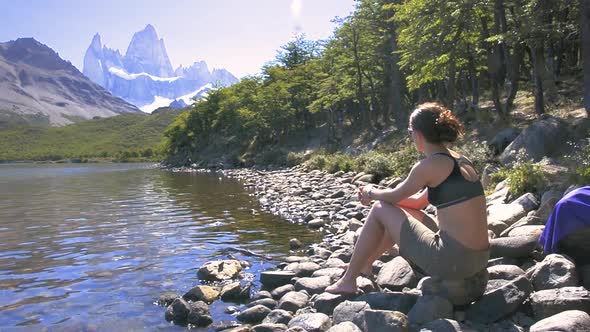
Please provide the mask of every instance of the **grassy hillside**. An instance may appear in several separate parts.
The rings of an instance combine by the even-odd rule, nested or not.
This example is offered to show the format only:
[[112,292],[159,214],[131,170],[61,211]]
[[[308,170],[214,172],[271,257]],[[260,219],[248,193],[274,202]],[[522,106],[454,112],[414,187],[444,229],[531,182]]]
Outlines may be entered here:
[[168,126],[181,111],[176,109],[161,109],[151,114],[127,114],[78,122],[64,127],[19,126],[10,128],[0,128],[0,161],[19,161],[26,160],[33,161],[50,160],[81,159],[132,160],[137,159],[152,160],[158,158],[159,148],[164,132]]

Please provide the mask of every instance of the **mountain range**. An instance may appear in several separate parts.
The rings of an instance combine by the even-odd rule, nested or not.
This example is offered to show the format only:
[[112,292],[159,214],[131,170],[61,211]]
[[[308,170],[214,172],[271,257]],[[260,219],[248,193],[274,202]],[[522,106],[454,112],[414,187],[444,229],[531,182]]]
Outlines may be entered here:
[[114,50],[103,45],[100,34],[95,34],[84,56],[83,73],[89,78],[109,91],[114,95],[122,98],[138,107],[145,112],[150,112],[159,107],[168,106],[184,106],[192,103],[192,99],[201,96],[215,86],[228,86],[239,80],[226,69],[213,69],[211,72],[204,61],[195,62],[189,67],[180,66],[174,71],[165,47],[164,40],[159,38],[155,29],[152,25],[148,24],[144,29],[134,34],[124,56],[119,50]]
[[119,98],[115,97],[101,86],[91,81],[69,62],[61,59],[57,53],[47,46],[31,38],[21,38],[16,40],[0,43],[0,127],[15,124],[53,125],[58,126],[68,124],[76,121],[96,117],[108,117],[123,113],[134,113],[140,111],[137,107]]

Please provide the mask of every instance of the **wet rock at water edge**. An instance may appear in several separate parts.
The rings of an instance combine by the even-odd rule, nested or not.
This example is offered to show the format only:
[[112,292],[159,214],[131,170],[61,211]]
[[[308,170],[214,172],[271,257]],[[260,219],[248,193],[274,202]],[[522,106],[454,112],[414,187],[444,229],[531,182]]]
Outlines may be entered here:
[[407,317],[403,313],[395,311],[381,310],[375,310],[369,309],[365,311],[365,317],[366,327],[367,331],[376,332],[405,332],[409,331],[409,321]]
[[535,292],[530,299],[534,314],[536,319],[543,319],[564,311],[571,310],[579,310],[587,312],[590,312],[590,291],[589,291],[583,287],[564,287],[562,288],[548,289]]
[[261,305],[257,305],[247,309],[238,314],[236,318],[237,320],[245,323],[254,324],[260,323],[271,311],[268,307]]
[[324,332],[328,330],[332,326],[332,322],[330,318],[326,315],[322,313],[307,313],[309,314],[304,314],[294,317],[288,324],[289,328],[298,327],[302,328],[308,332]]
[[371,309],[368,303],[360,301],[345,301],[336,306],[333,312],[333,323],[338,324],[347,321],[351,321],[361,329],[365,331],[365,318],[364,311]]
[[541,332],[564,331],[590,331],[590,315],[586,312],[579,310],[567,310],[541,320],[532,325],[529,332]]
[[296,276],[295,272],[291,271],[265,271],[260,273],[260,282],[265,286],[270,288],[274,288],[285,285],[291,283],[291,279]]
[[438,296],[427,296],[429,295],[419,297],[416,303],[407,315],[409,320],[413,324],[422,324],[441,318],[453,318],[453,305],[448,300]]
[[210,281],[222,281],[237,278],[242,269],[242,266],[239,261],[235,260],[224,260],[222,261],[213,261],[205,263],[198,271],[198,277],[203,280]]
[[241,285],[240,282],[236,282],[228,284],[222,287],[220,294],[222,301],[240,300],[244,300],[250,298],[250,292],[252,284],[248,283],[244,286]]
[[274,309],[264,318],[263,323],[282,324],[288,324],[289,322],[293,317],[293,315],[289,312],[285,310],[279,309]]
[[278,309],[282,309],[288,311],[293,312],[293,313],[302,308],[306,306],[309,300],[309,296],[301,292],[291,291],[284,295],[280,300],[277,307]]
[[174,292],[163,292],[159,297],[157,301],[157,304],[160,306],[164,306],[166,307],[170,305],[174,300],[180,297],[180,295],[179,295]]
[[166,321],[171,321],[178,325],[192,324],[198,326],[207,326],[212,323],[212,321],[207,304],[201,301],[195,302],[188,302],[181,298],[177,298],[172,304],[168,306],[165,315]]
[[573,286],[578,286],[579,282],[578,273],[577,273],[575,264],[570,260],[563,256],[558,254],[550,254],[544,258],[544,260],[536,265],[532,276],[532,280],[535,290],[540,290]]
[[202,301],[208,304],[212,303],[218,298],[220,294],[218,288],[204,285],[200,285],[193,288],[183,295],[183,299],[194,302],[198,301]]
[[295,238],[293,238],[289,240],[289,243],[290,249],[294,250],[299,249],[303,247],[303,243],[299,240]]
[[475,322],[487,324],[495,322],[508,315],[516,311],[521,304],[529,297],[533,290],[532,284],[526,277],[521,276],[497,289],[483,295],[482,297],[469,307],[466,313],[467,319]]
[[319,265],[313,262],[303,262],[299,263],[291,263],[284,269],[294,272],[297,277],[309,277],[317,270],[321,268]]

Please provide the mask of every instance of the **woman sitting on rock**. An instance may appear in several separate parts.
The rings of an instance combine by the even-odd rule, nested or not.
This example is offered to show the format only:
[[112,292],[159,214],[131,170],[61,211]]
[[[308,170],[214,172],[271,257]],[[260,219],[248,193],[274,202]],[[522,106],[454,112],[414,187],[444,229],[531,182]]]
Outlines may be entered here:
[[[367,205],[374,201],[356,245],[348,268],[340,280],[325,290],[334,293],[357,293],[356,279],[361,273],[372,275],[372,262],[397,243],[402,256],[417,265],[426,273],[446,279],[462,279],[472,276],[486,267],[489,256],[489,246],[486,215],[486,201],[482,185],[474,168],[469,160],[448,148],[447,144],[454,142],[464,131],[462,124],[444,106],[434,103],[426,103],[421,105],[412,113],[408,129],[417,150],[425,154],[426,158],[414,165],[407,178],[394,189],[378,189],[369,185],[359,189],[359,198],[362,204]],[[430,203],[437,208],[437,223],[421,211]]]

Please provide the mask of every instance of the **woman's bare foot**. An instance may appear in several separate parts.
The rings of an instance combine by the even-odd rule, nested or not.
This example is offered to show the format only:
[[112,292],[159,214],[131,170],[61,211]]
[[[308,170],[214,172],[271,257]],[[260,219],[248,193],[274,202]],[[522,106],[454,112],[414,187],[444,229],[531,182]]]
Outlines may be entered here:
[[[362,276],[371,276],[373,275],[372,266],[371,267],[367,266],[364,266],[362,270],[360,272]],[[349,266],[349,263],[346,263],[340,267],[344,269],[344,271],[345,273]]]
[[356,280],[349,281],[344,279],[344,278],[339,279],[336,283],[332,285],[327,287],[324,291],[335,294],[355,294],[359,291],[356,284]]

